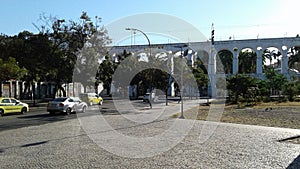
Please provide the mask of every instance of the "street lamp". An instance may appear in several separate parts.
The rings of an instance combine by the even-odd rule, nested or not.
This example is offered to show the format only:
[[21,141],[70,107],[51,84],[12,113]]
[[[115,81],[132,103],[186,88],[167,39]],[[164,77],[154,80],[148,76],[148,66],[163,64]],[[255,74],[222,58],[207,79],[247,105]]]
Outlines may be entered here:
[[[140,30],[135,28],[131,28],[127,27],[127,28],[124,29],[126,30],[133,31],[137,31],[143,34],[146,38],[148,42],[149,50],[149,54],[151,58],[151,45],[150,41],[148,37],[144,32]],[[150,90],[149,101],[150,109],[152,109],[152,105],[151,100],[152,102],[152,69],[151,71],[151,75],[150,86]],[[149,59],[148,61],[150,61]]]
[[130,27],[126,28],[125,29],[125,30],[136,31],[137,31],[143,34],[146,38],[148,42],[149,48],[150,50],[150,44],[151,46],[150,41],[147,35],[142,31],[138,29],[134,28],[128,28]]
[[188,45],[184,44],[180,46],[175,46],[173,47],[180,48],[181,50],[181,90],[180,94],[181,108],[181,114],[179,118],[182,119],[184,119],[183,110],[183,92],[184,88],[183,83],[183,71],[184,65],[183,67],[184,63],[184,59],[183,59],[185,54],[182,54],[187,52],[185,51],[183,51],[183,47],[188,47],[186,46]]

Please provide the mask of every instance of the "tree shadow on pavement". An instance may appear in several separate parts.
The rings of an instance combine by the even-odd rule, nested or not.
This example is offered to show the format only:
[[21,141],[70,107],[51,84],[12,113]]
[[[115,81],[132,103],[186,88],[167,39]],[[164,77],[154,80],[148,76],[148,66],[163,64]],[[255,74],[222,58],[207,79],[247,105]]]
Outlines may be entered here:
[[298,155],[298,157],[294,159],[294,161],[286,168],[289,169],[299,169],[300,167],[300,155]]
[[64,114],[60,113],[55,114],[53,115],[46,113],[47,114],[42,114],[30,115],[18,117],[18,118],[23,119],[32,119],[46,121],[57,121],[69,119],[76,118],[76,116],[72,114],[73,115],[68,115],[68,116]]

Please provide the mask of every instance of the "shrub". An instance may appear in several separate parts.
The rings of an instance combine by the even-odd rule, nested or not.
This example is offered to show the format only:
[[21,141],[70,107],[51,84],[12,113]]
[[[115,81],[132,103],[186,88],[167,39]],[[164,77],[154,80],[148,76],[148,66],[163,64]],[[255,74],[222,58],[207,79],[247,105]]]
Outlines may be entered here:
[[297,87],[296,82],[295,82],[291,81],[293,82],[288,82],[283,85],[283,93],[287,98],[290,101],[294,101],[295,98],[297,94]]

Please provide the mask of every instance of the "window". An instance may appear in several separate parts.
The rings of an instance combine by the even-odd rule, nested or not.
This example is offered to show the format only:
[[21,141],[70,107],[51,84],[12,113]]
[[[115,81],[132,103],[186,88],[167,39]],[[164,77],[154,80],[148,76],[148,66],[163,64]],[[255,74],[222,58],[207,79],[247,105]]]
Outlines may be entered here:
[[59,102],[63,102],[68,98],[57,98],[52,101]]
[[18,102],[14,99],[11,99],[11,103],[16,103]]
[[10,103],[10,99],[3,99],[1,103]]

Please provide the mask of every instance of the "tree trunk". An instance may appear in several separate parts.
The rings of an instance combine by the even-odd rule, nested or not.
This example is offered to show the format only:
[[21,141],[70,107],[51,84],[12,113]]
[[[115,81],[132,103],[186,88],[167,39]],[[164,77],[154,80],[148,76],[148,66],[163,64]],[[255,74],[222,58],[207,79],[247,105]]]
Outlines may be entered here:
[[2,97],[2,89],[3,83],[4,82],[0,81],[0,97]]
[[36,104],[36,99],[35,88],[35,84],[36,83],[32,82],[32,92],[33,106],[37,105]]
[[83,85],[84,93],[86,93],[86,89],[87,85]]
[[55,85],[54,92],[52,96],[53,99],[55,99],[57,90],[58,89],[58,85],[56,83]]
[[25,83],[23,91],[22,90],[20,98],[23,99],[28,99],[24,97],[27,95],[26,94],[26,90],[27,91],[29,86],[27,85],[25,84],[27,83]]
[[64,88],[60,85],[59,86],[60,92],[62,92],[62,96],[60,93],[60,96],[65,97],[66,97],[66,92]]
[[110,85],[108,85],[106,91],[107,91],[107,95],[110,95],[111,94],[110,89]]

